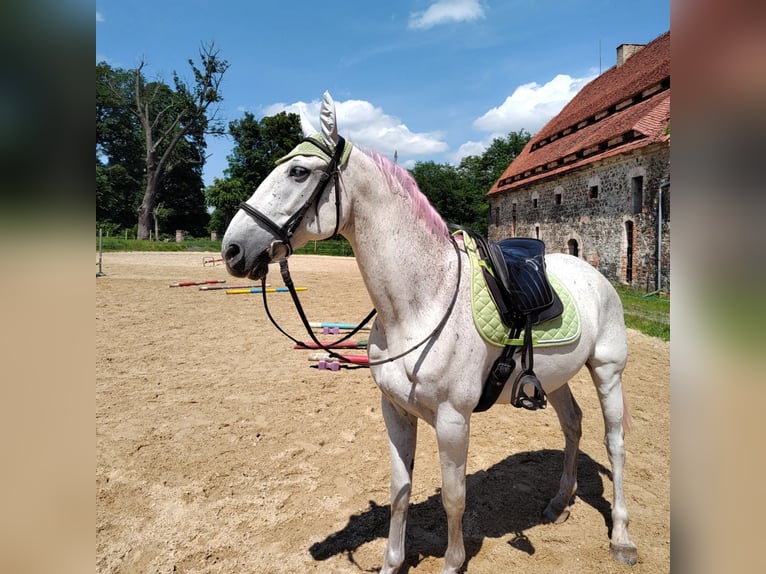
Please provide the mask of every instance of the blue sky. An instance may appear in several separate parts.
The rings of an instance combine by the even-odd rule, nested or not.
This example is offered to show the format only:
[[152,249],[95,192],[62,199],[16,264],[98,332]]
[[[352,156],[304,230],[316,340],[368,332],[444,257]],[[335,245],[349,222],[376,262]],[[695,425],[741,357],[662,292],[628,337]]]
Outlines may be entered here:
[[[392,156],[396,149],[400,163],[410,167],[417,161],[458,162],[462,156],[480,154],[494,138],[522,128],[535,134],[583,85],[613,65],[619,43],[647,43],[670,28],[670,0],[502,0],[318,1],[176,0],[96,0],[96,61],[105,61],[114,67],[133,68],[144,58],[146,75],[171,82],[173,70],[190,79],[189,57],[197,60],[201,44],[213,42],[230,65],[223,82],[219,116],[229,122],[249,111],[259,118],[285,110],[297,112],[301,106],[316,126],[322,91],[329,90],[336,102],[339,132],[351,141]],[[229,137],[208,139],[209,158],[203,172],[206,185],[223,174],[233,143]]]

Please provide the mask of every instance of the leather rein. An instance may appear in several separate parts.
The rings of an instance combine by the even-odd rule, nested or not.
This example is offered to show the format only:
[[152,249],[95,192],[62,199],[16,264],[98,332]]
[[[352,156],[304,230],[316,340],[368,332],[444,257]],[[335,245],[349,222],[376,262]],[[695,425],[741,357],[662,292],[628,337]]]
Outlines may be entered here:
[[[314,190],[302,207],[285,222],[281,227],[265,214],[245,202],[240,202],[239,207],[258,222],[266,226],[278,239],[272,243],[270,250],[277,244],[283,245],[287,252],[286,256],[279,260],[280,270],[284,283],[288,290],[307,333],[315,345],[328,353],[330,357],[342,360],[343,356],[331,349],[349,339],[365,327],[377,312],[375,308],[352,330],[342,337],[326,345],[318,340],[311,327],[291,278],[287,259],[294,251],[291,242],[292,236],[314,201],[318,212],[318,200],[325,190],[331,178],[334,182],[335,193],[336,221],[333,236],[338,233],[340,222],[340,162],[345,146],[345,139],[339,136],[339,141],[334,151],[315,138],[308,137],[303,140],[311,143],[321,150],[331,158]],[[454,237],[450,235],[450,240],[455,250],[458,262],[456,286],[446,312],[438,324],[425,338],[405,351],[394,356],[362,365],[367,367],[380,365],[400,359],[422,346],[436,335],[445,325],[455,306],[459,292],[462,269],[462,260],[459,247]],[[278,331],[299,346],[309,348],[308,344],[293,337],[280,327],[269,310],[267,298],[266,275],[261,280],[262,297],[265,311],[270,321]]]

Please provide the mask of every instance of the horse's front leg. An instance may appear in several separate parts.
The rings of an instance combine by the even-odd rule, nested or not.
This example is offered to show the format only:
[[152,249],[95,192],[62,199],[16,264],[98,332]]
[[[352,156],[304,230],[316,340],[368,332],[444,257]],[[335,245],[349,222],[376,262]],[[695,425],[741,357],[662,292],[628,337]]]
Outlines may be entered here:
[[390,484],[391,510],[388,541],[381,574],[392,574],[398,571],[405,559],[405,539],[407,515],[411,491],[413,469],[417,435],[417,418],[400,410],[383,394],[382,399],[382,411],[388,435],[390,452],[391,472]]
[[443,405],[438,412],[436,422],[436,434],[439,451],[442,476],[442,502],[447,515],[448,525],[448,542],[442,574],[454,574],[459,570],[465,560],[465,554],[462,525],[462,520],[465,507],[466,489],[465,485],[467,453],[468,453],[470,415],[465,416],[449,405]]

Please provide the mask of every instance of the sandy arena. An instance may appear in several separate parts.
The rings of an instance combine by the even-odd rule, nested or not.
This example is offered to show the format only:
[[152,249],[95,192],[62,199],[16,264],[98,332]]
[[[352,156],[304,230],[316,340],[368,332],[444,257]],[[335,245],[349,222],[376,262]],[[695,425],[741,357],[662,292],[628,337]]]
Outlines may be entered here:
[[[259,295],[227,295],[224,290],[201,291],[196,287],[168,288],[173,282],[224,279],[233,286],[247,282],[229,276],[222,264],[203,266],[204,252],[103,254],[104,277],[96,278],[96,568],[98,573],[354,573],[379,571],[387,538],[389,461],[379,393],[366,368],[345,368],[338,372],[319,370],[268,322]],[[570,383],[584,414],[577,497],[570,519],[561,525],[540,524],[540,513],[557,488],[561,470],[563,439],[554,410],[527,412],[502,404],[472,418],[464,525],[467,556],[465,573],[610,573],[655,574],[670,572],[670,435],[669,344],[629,330],[630,359],[623,379],[634,425],[626,437],[625,492],[640,563],[632,567],[613,562],[608,551],[612,490],[600,408],[587,370]],[[421,422],[407,537],[407,574],[439,573],[446,544],[446,521],[439,497],[440,473],[433,429]],[[311,320],[356,322],[372,308],[354,259],[295,255],[290,269]],[[299,338],[306,339],[288,293],[269,296],[271,310],[283,327]],[[282,286],[276,266],[268,274],[271,286]]]

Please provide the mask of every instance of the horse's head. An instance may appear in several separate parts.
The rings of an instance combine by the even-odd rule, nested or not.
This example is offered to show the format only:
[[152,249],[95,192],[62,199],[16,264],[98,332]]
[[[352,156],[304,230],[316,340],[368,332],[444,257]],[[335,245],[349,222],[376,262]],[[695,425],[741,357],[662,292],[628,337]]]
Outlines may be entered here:
[[269,263],[284,258],[311,239],[325,239],[337,233],[341,222],[339,174],[351,150],[351,145],[338,135],[335,118],[335,109],[332,97],[325,91],[320,114],[322,133],[306,138],[287,155],[279,160],[277,166],[266,178],[247,201],[240,204],[240,209],[231,221],[222,241],[222,256],[230,273],[235,276],[259,279],[266,275]]

